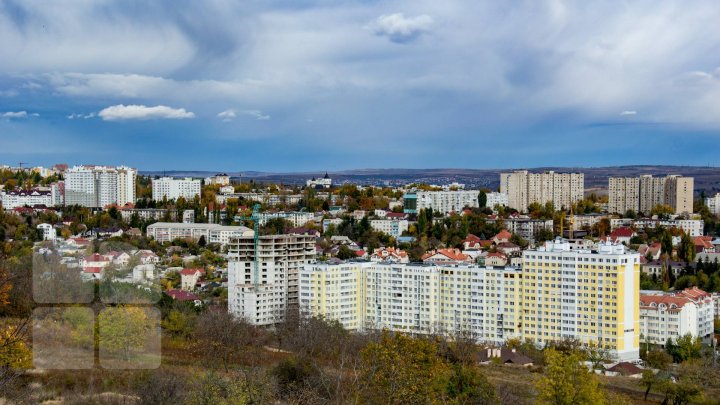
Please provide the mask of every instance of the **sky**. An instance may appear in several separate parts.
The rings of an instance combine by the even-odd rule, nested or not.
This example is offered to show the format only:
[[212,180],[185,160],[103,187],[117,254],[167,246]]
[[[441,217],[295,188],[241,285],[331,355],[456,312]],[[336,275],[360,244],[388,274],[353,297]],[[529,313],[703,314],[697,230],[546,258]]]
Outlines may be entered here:
[[523,168],[543,166],[591,167],[629,164],[720,165],[720,9],[716,1],[494,1],[424,0],[390,1],[298,0],[194,1],[0,0],[0,164],[126,164],[143,170],[318,171],[363,168]]

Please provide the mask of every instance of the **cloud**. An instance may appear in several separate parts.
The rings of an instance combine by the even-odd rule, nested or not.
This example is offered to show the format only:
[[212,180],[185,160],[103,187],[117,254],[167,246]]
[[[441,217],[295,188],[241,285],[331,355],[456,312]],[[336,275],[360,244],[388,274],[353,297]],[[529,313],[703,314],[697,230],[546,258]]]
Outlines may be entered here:
[[242,113],[240,114],[247,115],[253,117],[257,120],[268,120],[272,117],[269,115],[264,115],[261,110],[244,110],[239,112]]
[[9,111],[2,114],[3,119],[4,118],[26,118],[29,114],[25,111],[19,111],[15,112]]
[[96,116],[96,113],[92,112],[91,113],[85,114],[77,113],[73,113],[66,116],[69,119],[88,119],[92,118]]
[[620,116],[633,116],[637,115],[637,111],[631,110],[625,110],[620,113]]
[[232,109],[228,109],[217,114],[218,119],[219,118],[223,120],[221,121],[227,122],[232,121],[237,116],[236,112]]
[[392,42],[403,43],[411,41],[417,38],[422,34],[429,32],[434,23],[433,18],[428,15],[424,14],[413,17],[405,17],[403,13],[396,13],[387,15],[383,14],[366,26],[373,31],[376,35],[388,37]]
[[183,108],[173,108],[161,105],[150,107],[143,105],[126,105],[120,104],[105,108],[98,113],[99,117],[106,121],[137,120],[164,119],[187,119],[196,117],[194,113],[187,111]]

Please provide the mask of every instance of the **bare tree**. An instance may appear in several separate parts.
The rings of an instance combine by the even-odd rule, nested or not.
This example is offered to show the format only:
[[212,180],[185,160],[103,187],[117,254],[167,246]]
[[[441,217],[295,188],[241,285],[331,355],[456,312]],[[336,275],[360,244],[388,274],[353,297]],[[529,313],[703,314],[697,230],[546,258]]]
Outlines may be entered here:
[[238,356],[249,346],[257,343],[262,336],[260,331],[243,319],[237,318],[223,310],[208,310],[198,317],[193,334],[196,350],[210,361],[219,360],[227,373],[232,362],[237,360]]

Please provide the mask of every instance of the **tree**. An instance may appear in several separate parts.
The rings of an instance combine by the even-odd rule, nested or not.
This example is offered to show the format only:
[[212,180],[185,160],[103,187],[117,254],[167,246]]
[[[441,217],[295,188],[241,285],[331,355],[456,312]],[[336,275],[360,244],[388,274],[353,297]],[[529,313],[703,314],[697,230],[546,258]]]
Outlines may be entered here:
[[345,245],[340,246],[340,247],[336,256],[338,259],[345,260],[351,259],[357,257],[355,253],[348,247]]
[[470,404],[495,403],[497,399],[494,388],[480,372],[476,366],[463,364],[454,364],[447,385],[447,393],[449,398],[459,405]]
[[415,339],[400,333],[394,334],[384,331],[379,341],[368,344],[361,352],[362,363],[361,370],[361,378],[363,385],[360,396],[368,403],[390,403],[415,404],[431,402],[440,398],[445,390],[447,383],[448,366],[442,359],[437,356],[438,346],[429,340],[421,339]]
[[673,249],[672,238],[670,234],[670,233],[665,230],[662,234],[661,241],[661,247],[662,251],[666,256],[668,259],[672,258],[673,253]]
[[135,349],[144,347],[147,338],[151,331],[151,324],[148,316],[144,309],[140,307],[124,306],[105,308],[98,316],[100,335],[100,344],[101,352],[106,351],[111,354],[120,354],[124,360],[129,360],[131,354]]
[[230,364],[242,351],[244,347],[249,345],[256,340],[257,332],[253,326],[241,319],[237,319],[231,314],[226,311],[208,310],[200,315],[197,320],[193,335],[195,342],[195,349],[199,352],[209,361],[219,360],[225,371],[229,371]]
[[695,258],[696,251],[694,243],[691,237],[687,234],[683,234],[680,243],[678,247],[678,256],[687,263],[693,262]]
[[640,383],[641,386],[645,387],[644,400],[647,401],[648,394],[649,394],[653,386],[657,384],[658,380],[655,373],[651,369],[647,369],[642,372],[642,377]]
[[577,352],[564,354],[552,348],[548,348],[545,352],[546,365],[544,374],[536,383],[538,394],[538,403],[562,405],[578,404],[605,404],[605,399],[600,388],[596,377],[581,363],[583,356]]
[[674,344],[671,339],[668,338],[665,347],[667,352],[672,356],[674,361],[678,363],[695,358],[700,358],[702,349],[702,343],[699,337],[695,338],[689,333],[676,339]]
[[672,356],[666,352],[658,349],[655,349],[647,352],[645,359],[647,366],[658,369],[662,370],[666,370],[673,360]]
[[161,323],[163,329],[176,336],[183,337],[188,336],[192,330],[192,323],[193,319],[186,313],[177,309],[172,309]]
[[202,248],[206,246],[207,244],[207,242],[205,238],[205,235],[201,235],[198,241],[198,246]]
[[479,193],[478,198],[478,205],[481,209],[482,208],[486,207],[487,203],[487,196],[485,192],[481,190]]

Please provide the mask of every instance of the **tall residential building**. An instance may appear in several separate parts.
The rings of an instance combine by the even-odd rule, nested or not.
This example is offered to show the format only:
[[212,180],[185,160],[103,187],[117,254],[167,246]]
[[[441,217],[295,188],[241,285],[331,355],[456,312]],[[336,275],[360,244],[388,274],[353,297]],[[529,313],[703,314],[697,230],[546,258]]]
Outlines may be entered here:
[[608,212],[624,214],[628,211],[638,212],[640,197],[640,178],[617,178],[609,177],[608,198]]
[[654,207],[658,205],[669,205],[675,214],[693,213],[693,203],[694,181],[693,177],[685,177],[677,175],[670,175],[666,177],[654,177],[650,175],[643,175],[638,178],[609,178],[608,194],[609,198],[608,212],[622,214],[629,210],[649,215]]
[[717,194],[713,197],[709,197],[705,199],[705,204],[708,208],[710,212],[716,215],[720,215],[720,193],[715,193]]
[[522,317],[523,321],[522,336],[541,345],[566,338],[578,339],[585,344],[598,343],[610,349],[619,360],[637,359],[639,354],[640,317],[639,312],[640,254],[627,252],[623,245],[600,244],[596,252],[585,250],[571,250],[569,241],[557,240],[537,249],[523,252],[523,280]]
[[339,321],[344,327],[351,330],[384,329],[409,333],[445,333],[470,332],[479,341],[501,344],[509,338],[520,337],[521,270],[513,267],[480,267],[472,265],[451,265],[429,266],[425,265],[369,262],[307,264],[300,271],[300,309],[306,315],[319,315]]
[[551,201],[557,209],[563,207],[569,207],[575,202],[582,200],[584,195],[584,173],[557,173],[553,171],[541,173],[532,173],[523,170],[500,174],[500,192],[508,196],[508,203],[510,207],[525,212],[530,204],[535,203],[544,204]]
[[65,184],[64,188],[66,205],[77,205],[95,208],[102,208],[108,205],[115,204],[120,206],[135,202],[137,169],[121,166],[117,167],[95,166],[76,166],[65,171]]
[[438,212],[446,215],[451,212],[459,213],[466,207],[478,207],[479,190],[455,190],[453,191],[417,191],[404,194],[404,213],[417,214],[422,210],[432,209],[434,212]]
[[[255,325],[272,325],[283,322],[288,311],[298,311],[298,283],[299,271],[305,264],[312,263],[316,258],[315,237],[308,235],[265,235],[259,237],[257,253],[254,248],[254,238],[250,236],[233,239],[230,244],[228,250],[230,261],[228,267],[228,308],[229,312],[245,319]],[[256,275],[254,265],[256,253],[258,257],[258,270]]]
[[187,200],[193,200],[197,195],[199,198],[201,191],[201,181],[190,178],[178,179],[170,177],[164,177],[152,180],[152,199],[158,201],[165,199],[170,200],[176,200],[181,197]]

